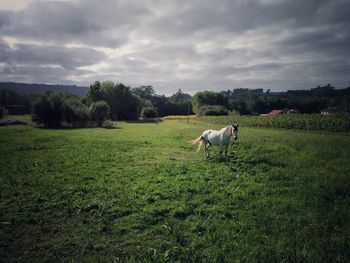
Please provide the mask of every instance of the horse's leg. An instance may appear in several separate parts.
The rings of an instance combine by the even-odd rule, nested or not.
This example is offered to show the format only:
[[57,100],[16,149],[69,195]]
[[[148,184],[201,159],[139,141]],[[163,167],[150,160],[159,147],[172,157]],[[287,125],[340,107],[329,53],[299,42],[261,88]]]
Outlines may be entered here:
[[210,142],[206,142],[205,147],[205,158],[209,158],[209,147],[211,146]]
[[227,162],[228,158],[228,145],[226,145],[225,148],[225,159]]
[[220,152],[219,150],[220,159],[222,157],[223,147],[224,147],[223,144],[220,144]]

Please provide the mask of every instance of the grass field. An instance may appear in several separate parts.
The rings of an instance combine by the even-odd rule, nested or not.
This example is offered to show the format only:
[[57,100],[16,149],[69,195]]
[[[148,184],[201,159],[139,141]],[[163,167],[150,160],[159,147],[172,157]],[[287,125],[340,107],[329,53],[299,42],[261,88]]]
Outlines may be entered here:
[[324,134],[297,132],[289,130],[261,129],[243,127],[239,131],[239,139],[231,144],[229,151],[230,159],[227,163],[215,158],[203,163],[203,153],[196,153],[195,147],[186,142],[197,137],[204,129],[223,127],[218,125],[196,122],[187,125],[185,120],[167,120],[157,125],[153,123],[121,122],[113,129],[96,128],[51,130],[25,126],[0,127],[0,262],[89,262],[93,261],[108,262],[350,262],[350,204],[350,134]]

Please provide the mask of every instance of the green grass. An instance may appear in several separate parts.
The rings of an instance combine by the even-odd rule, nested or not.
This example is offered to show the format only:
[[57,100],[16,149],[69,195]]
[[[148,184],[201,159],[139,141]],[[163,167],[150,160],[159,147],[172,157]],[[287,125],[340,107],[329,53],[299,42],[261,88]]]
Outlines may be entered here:
[[169,120],[159,123],[131,123],[119,122],[117,128],[63,129],[59,130],[43,129],[27,126],[14,126],[0,127],[0,262],[84,262],[88,261],[115,262],[322,262],[349,262],[350,206],[350,138],[348,134],[314,134],[284,130],[240,128],[238,141],[233,142],[229,149],[230,162],[214,159],[203,162],[203,153],[196,153],[196,148],[186,142],[191,139],[197,138],[203,130],[221,126],[205,123],[193,123],[187,126],[186,121]]

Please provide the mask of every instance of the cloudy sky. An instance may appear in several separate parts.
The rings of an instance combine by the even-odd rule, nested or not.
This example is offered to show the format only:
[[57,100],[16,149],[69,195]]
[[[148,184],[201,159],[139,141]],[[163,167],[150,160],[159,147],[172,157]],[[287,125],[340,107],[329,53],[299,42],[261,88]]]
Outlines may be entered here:
[[170,95],[180,89],[191,94],[201,90],[224,90],[238,88],[262,88],[277,91],[292,89],[307,89],[329,83],[341,88],[350,86],[350,0],[234,0],[182,1],[152,0],[128,1],[106,0],[57,0],[0,0],[0,81],[88,85],[97,80],[109,80],[126,84],[131,86],[152,85],[158,93]]

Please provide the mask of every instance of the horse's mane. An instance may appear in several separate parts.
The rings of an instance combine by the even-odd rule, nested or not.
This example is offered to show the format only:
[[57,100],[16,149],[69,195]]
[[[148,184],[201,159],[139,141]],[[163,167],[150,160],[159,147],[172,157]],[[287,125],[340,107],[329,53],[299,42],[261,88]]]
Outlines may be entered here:
[[232,135],[232,129],[230,124],[229,126],[227,126],[225,127],[225,131],[228,136]]

